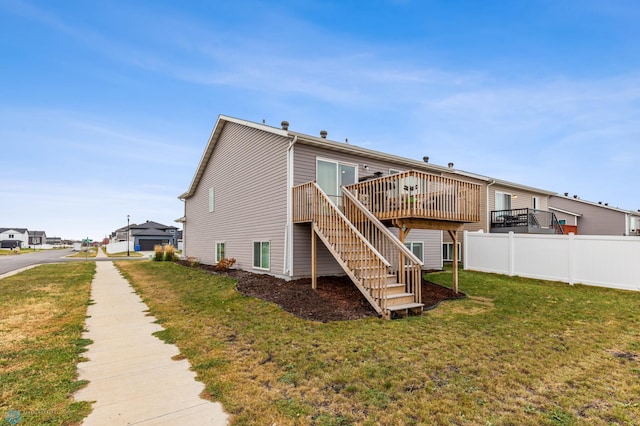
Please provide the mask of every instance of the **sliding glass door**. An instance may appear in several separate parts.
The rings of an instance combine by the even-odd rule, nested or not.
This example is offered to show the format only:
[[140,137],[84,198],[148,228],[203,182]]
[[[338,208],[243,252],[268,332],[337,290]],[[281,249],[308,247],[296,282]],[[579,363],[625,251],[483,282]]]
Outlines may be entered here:
[[357,178],[357,165],[326,160],[322,160],[318,159],[316,170],[317,173],[316,180],[320,187],[336,205],[341,206],[341,195],[342,197],[341,186],[348,185],[355,183]]

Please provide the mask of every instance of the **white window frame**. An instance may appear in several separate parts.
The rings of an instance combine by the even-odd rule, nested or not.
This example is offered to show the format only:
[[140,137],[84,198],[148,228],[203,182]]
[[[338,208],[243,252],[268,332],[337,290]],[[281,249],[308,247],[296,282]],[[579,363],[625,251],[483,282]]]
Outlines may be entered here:
[[[261,240],[254,240],[252,243],[252,265],[254,269],[257,269],[269,271],[271,263],[271,258],[270,241],[268,240],[265,241]],[[262,256],[263,244],[268,244],[269,253],[268,256],[269,258],[268,263],[269,263],[268,267],[264,267],[262,260]],[[260,265],[256,265],[255,258],[255,247],[256,243],[260,244]]]
[[[418,259],[424,263],[424,241],[405,241],[404,244]],[[419,245],[423,248],[421,248],[422,256],[417,256],[414,251],[413,249],[415,245]]]
[[215,197],[214,188],[212,187],[210,188],[209,189],[209,212],[214,212],[215,210]]
[[[453,260],[453,242],[445,242],[444,244],[443,242],[443,247],[442,260],[452,262]],[[457,243],[458,249],[458,260],[460,261],[462,258],[461,243],[459,242]],[[447,254],[449,255],[446,259],[445,255],[444,250],[445,252],[445,247],[447,247]]]
[[[357,163],[353,163],[322,157],[316,157],[316,168],[315,172],[316,178],[316,182],[319,182],[318,175],[318,162],[321,161],[329,163],[333,163],[337,166],[336,170],[338,171],[340,165],[346,166],[354,168],[354,183],[358,183],[358,172],[359,166]],[[339,202],[335,202],[341,200],[341,187],[338,182],[337,194],[327,194],[332,201],[334,201],[334,204],[339,205]]]
[[[224,241],[219,241],[215,243],[216,245],[215,259],[216,263],[221,261],[222,259],[226,257],[226,242]],[[219,247],[222,247],[222,256],[220,256],[220,252]]]
[[532,196],[532,208],[535,209],[541,209],[540,204],[540,197],[536,196]]
[[[494,210],[498,211],[501,210],[512,210],[513,208],[513,194],[505,192],[499,191],[495,191],[494,198]],[[509,204],[510,204],[509,208],[502,208],[498,209],[497,206],[497,200],[499,193],[501,196],[508,195],[509,197]]]

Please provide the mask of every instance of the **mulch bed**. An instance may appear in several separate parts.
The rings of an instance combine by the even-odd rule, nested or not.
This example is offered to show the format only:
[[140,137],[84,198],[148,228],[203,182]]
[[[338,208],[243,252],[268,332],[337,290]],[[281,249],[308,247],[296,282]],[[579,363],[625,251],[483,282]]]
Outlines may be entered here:
[[[339,277],[327,276],[318,278],[318,284],[315,292],[311,287],[311,278],[288,281],[267,274],[257,274],[245,271],[233,269],[223,273],[238,280],[237,289],[243,295],[254,297],[277,304],[284,310],[301,318],[323,322],[358,319],[378,316],[375,311],[349,278],[345,276]],[[422,298],[426,310],[435,308],[441,301],[466,297],[463,292],[456,294],[450,289],[423,279],[422,284]],[[198,268],[217,273],[214,266],[199,264]],[[180,261],[184,266],[191,266],[186,262]]]

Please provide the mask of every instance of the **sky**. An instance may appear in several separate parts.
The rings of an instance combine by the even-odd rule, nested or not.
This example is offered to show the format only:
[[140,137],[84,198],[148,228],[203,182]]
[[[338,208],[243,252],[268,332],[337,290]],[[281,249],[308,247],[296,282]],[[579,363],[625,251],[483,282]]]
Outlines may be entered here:
[[121,226],[151,220],[172,226],[183,213],[183,203],[176,197],[187,190],[219,114],[277,126],[286,119],[292,131],[316,135],[324,128],[330,139],[419,160],[429,155],[430,162],[497,178],[632,210],[640,209],[640,47],[640,2],[633,0],[394,0],[168,1],[0,0],[0,227],[20,227],[70,239],[90,238],[100,240]]

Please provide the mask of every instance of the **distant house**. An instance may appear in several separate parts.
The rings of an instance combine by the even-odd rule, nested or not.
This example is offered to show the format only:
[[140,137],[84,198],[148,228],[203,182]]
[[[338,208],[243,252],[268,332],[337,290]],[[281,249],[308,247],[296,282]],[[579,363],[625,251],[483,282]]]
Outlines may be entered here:
[[46,240],[46,244],[57,246],[63,245],[62,244],[62,238],[60,237],[48,237],[47,235]]
[[134,242],[134,247],[139,247],[141,251],[148,251],[153,250],[155,245],[165,245],[170,244],[177,248],[178,238],[178,227],[164,225],[159,223],[147,220],[146,222],[136,225],[131,225],[130,234]]
[[47,240],[46,233],[45,231],[28,231],[29,239],[29,246],[33,246],[42,245],[47,243],[46,240]]
[[0,248],[11,249],[25,247],[29,246],[29,233],[27,228],[0,228]]
[[571,197],[568,193],[563,196],[555,195],[549,198],[549,209],[555,212],[560,222],[574,229],[575,233],[583,235],[615,235],[636,236],[640,235],[640,213],[610,206],[606,203],[586,201],[576,196]]

